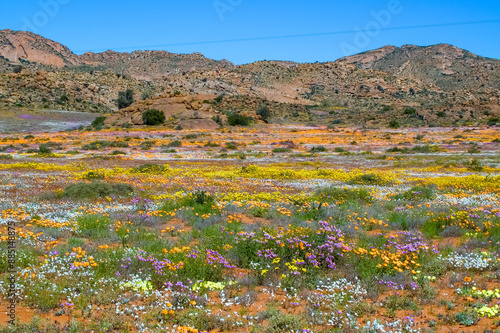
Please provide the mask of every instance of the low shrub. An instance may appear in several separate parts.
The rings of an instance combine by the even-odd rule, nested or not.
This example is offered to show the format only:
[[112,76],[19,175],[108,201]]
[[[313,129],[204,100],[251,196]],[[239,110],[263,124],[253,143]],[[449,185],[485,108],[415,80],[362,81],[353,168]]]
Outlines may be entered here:
[[416,186],[409,189],[409,190],[399,194],[394,197],[396,200],[403,200],[401,199],[410,200],[431,200],[435,198],[436,197],[436,193],[437,187],[435,186]]
[[251,118],[240,114],[235,112],[234,112],[227,114],[227,121],[230,126],[249,126],[251,121]]
[[92,183],[79,183],[71,185],[65,188],[63,192],[63,196],[66,197],[82,199],[95,198],[101,198],[113,195],[118,196],[126,196],[135,191],[132,185],[120,183],[110,184],[102,182],[94,182]]
[[143,123],[149,126],[155,126],[160,125],[165,123],[165,116],[163,112],[159,110],[155,109],[149,109],[142,114]]
[[96,238],[101,237],[108,233],[111,222],[109,217],[96,214],[90,215],[83,215],[78,217],[76,221],[77,226],[76,230],[78,234],[85,237],[92,238]]
[[315,195],[319,198],[320,201],[332,202],[343,201],[341,202],[356,201],[371,202],[373,199],[370,193],[364,188],[355,189],[343,188],[331,187],[327,187],[316,191]]
[[353,177],[346,183],[350,184],[363,185],[381,185],[385,184],[385,181],[379,176],[375,174],[364,174]]
[[146,163],[133,168],[131,171],[132,173],[153,174],[162,174],[169,171],[170,169],[168,166],[150,163]]
[[315,146],[310,149],[311,154],[312,153],[321,152],[326,152],[329,150],[326,147],[322,146]]
[[271,151],[274,153],[285,153],[293,151],[289,148],[276,148]]

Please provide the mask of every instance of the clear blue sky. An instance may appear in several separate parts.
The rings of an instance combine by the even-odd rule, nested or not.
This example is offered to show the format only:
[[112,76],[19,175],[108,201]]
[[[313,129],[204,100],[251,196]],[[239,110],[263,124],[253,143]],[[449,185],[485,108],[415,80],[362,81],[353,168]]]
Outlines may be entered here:
[[[110,49],[129,52],[138,49],[159,49],[177,53],[201,52],[208,57],[216,59],[227,59],[237,64],[263,60],[291,60],[300,62],[331,61],[348,54],[377,48],[389,44],[400,46],[405,44],[428,45],[440,43],[449,43],[483,56],[500,58],[500,21],[489,23],[430,27],[399,30],[394,28],[402,27],[493,20],[500,20],[500,1],[422,0],[345,1],[329,0],[298,1],[294,0],[196,0],[170,1],[144,0],[140,1],[122,0],[24,0],[20,1],[0,1],[0,29],[29,30],[64,44],[78,54],[88,51],[98,52]],[[260,37],[313,34],[339,31],[355,32],[332,35],[318,35],[290,38],[238,41],[222,43],[197,43],[206,41],[237,40]],[[188,45],[174,45],[181,43],[192,43]]]

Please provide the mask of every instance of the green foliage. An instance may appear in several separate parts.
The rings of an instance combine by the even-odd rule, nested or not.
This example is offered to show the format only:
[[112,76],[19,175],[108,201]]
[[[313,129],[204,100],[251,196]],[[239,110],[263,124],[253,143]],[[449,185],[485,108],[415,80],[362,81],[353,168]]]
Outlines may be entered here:
[[409,190],[399,194],[394,197],[395,199],[400,200],[404,199],[407,200],[431,200],[435,198],[436,197],[436,193],[437,187],[435,186],[416,186],[414,187],[413,187]]
[[436,145],[420,145],[412,148],[412,151],[416,153],[434,153],[439,152],[439,147]]
[[94,182],[92,183],[79,183],[70,185],[64,189],[63,194],[64,197],[75,198],[80,199],[101,198],[113,195],[116,196],[126,196],[132,193],[134,189],[132,185],[120,183],[110,184],[102,182]]
[[82,146],[83,151],[84,150],[99,150],[105,148],[111,147],[116,148],[126,148],[129,146],[127,142],[123,141],[114,141],[100,140],[96,140],[98,141],[93,141],[88,144]]
[[212,120],[214,120],[219,126],[223,126],[223,122],[221,117],[219,116],[221,115],[217,115],[213,117],[212,116]]
[[67,95],[66,94],[62,94],[64,95],[61,95],[59,99],[57,100],[56,101],[57,104],[63,104],[69,101],[69,99]]
[[109,233],[109,228],[111,224],[111,221],[109,217],[96,214],[90,215],[83,215],[78,217],[76,221],[77,225],[76,231],[83,237],[93,238],[97,238],[105,236]]
[[416,113],[416,109],[414,108],[405,108],[404,113],[406,115],[414,116]]
[[481,161],[479,159],[473,158],[475,159],[471,159],[467,165],[466,164],[468,170],[479,172],[483,171],[484,168]]
[[229,125],[232,126],[249,126],[250,124],[251,118],[249,117],[247,117],[236,112],[232,112],[227,115],[227,120]]
[[105,175],[101,173],[92,171],[91,171],[86,174],[85,173],[84,179],[91,180],[101,180],[105,179]]
[[319,199],[320,201],[331,202],[335,202],[339,201],[344,202],[352,201],[371,202],[373,199],[369,192],[364,188],[351,189],[347,188],[327,187],[317,190],[315,194]]
[[269,320],[269,323],[267,327],[264,332],[267,333],[282,333],[297,332],[301,331],[304,327],[304,323],[302,322],[301,318],[293,315],[285,314],[279,311],[273,314]]
[[198,190],[194,192],[193,192],[186,196],[182,199],[181,204],[185,206],[193,206],[196,204],[200,205],[204,205],[206,204],[210,205],[214,204],[215,200],[213,196],[202,190]]
[[261,106],[256,112],[257,116],[258,114],[264,122],[268,123],[268,121],[271,115],[271,112],[267,106]]
[[386,309],[394,311],[399,310],[412,310],[416,311],[418,309],[417,304],[411,297],[402,297],[398,295],[392,295],[388,297],[387,297],[383,303]]
[[182,142],[179,140],[175,140],[170,142],[166,145],[169,147],[180,147],[182,146]]
[[218,104],[222,103],[222,102],[224,98],[225,94],[222,94],[220,95],[213,100],[214,104]]
[[236,150],[238,146],[236,142],[227,142],[225,146],[226,148],[227,149],[232,150]]
[[494,126],[499,123],[500,123],[500,117],[492,117],[488,120],[487,124],[490,126]]
[[392,119],[389,123],[389,127],[392,128],[396,129],[400,127],[400,123],[395,119]]
[[474,309],[469,308],[465,308],[462,312],[457,313],[455,316],[456,321],[460,324],[468,327],[474,325],[479,321],[479,317],[477,313]]
[[326,147],[322,146],[313,146],[310,150],[311,153],[323,152],[327,152],[329,150]]
[[405,153],[403,154],[409,153],[410,150],[409,149],[405,147],[401,148],[397,147],[393,147],[386,150],[387,153]]
[[363,185],[381,185],[385,184],[385,181],[379,176],[375,174],[364,174],[353,177],[346,183],[350,184]]
[[216,143],[211,143],[213,142],[209,141],[203,146],[208,147],[219,147],[220,145]]
[[149,126],[155,126],[160,125],[165,123],[165,116],[163,112],[159,110],[153,109],[149,109],[142,114],[143,123]]
[[13,159],[12,155],[8,154],[1,154],[0,156],[0,160],[9,160]]
[[168,166],[151,163],[146,163],[133,168],[131,171],[132,173],[151,174],[162,174],[171,170]]
[[293,151],[289,148],[285,148],[281,147],[282,148],[276,148],[271,151],[274,153],[285,153]]
[[41,144],[40,146],[39,144],[39,154],[48,155],[52,154],[52,152],[50,148],[45,144]]
[[106,117],[102,116],[95,118],[94,120],[91,124],[92,127],[99,130],[104,126],[104,122],[106,119]]
[[131,105],[134,101],[134,92],[132,89],[128,89],[125,91],[120,91],[118,94],[118,99],[116,100],[118,108],[121,109],[125,108]]

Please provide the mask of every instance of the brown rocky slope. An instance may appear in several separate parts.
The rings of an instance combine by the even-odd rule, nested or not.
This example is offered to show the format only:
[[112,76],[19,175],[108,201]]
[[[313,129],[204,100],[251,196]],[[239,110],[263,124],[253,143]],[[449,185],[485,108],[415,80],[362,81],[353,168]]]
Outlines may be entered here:
[[211,60],[198,53],[188,55],[174,54],[164,51],[138,51],[130,53],[107,52],[76,55],[60,44],[31,33],[2,30],[0,34],[0,84],[0,104],[103,112],[117,111],[115,100],[120,90],[134,89],[136,101],[145,100],[141,107],[152,106],[160,99],[172,96],[203,95],[225,95],[224,102],[213,106],[218,111],[256,112],[256,108],[264,106],[270,108],[272,122],[328,122],[352,124],[385,125],[391,120],[416,125],[427,125],[484,122],[500,115],[500,61],[481,57],[453,46],[445,44],[423,47],[408,45],[401,47],[390,46],[325,63],[302,63],[271,61],[263,61],[237,66],[227,61]]

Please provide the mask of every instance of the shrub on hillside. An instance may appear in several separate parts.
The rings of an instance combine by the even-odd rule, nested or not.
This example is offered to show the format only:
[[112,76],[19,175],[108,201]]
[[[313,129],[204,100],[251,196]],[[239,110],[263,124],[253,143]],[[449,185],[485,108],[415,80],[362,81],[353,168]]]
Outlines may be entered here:
[[268,121],[271,115],[271,112],[268,107],[264,106],[261,106],[256,112],[257,116],[258,114],[264,122],[268,123]]
[[164,124],[166,118],[163,112],[159,110],[153,109],[149,109],[142,114],[143,123],[149,126],[154,126]]
[[231,112],[233,113],[228,114],[227,119],[228,124],[231,126],[249,126],[250,124],[251,118],[244,116],[235,112]]
[[132,89],[128,89],[125,91],[120,91],[118,94],[117,105],[119,109],[122,109],[127,107],[131,105],[134,101],[134,92]]
[[99,130],[104,126],[104,122],[106,118],[107,117],[101,116],[99,117],[97,117],[91,124],[92,127],[98,130]]

